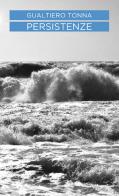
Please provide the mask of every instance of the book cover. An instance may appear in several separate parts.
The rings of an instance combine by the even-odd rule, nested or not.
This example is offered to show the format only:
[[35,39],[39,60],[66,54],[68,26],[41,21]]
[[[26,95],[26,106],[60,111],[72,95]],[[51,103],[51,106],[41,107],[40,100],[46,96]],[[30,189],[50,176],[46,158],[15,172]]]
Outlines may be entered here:
[[14,0],[1,0],[0,5],[0,194],[8,196],[80,196],[94,196],[105,195],[110,196],[119,194],[119,133],[119,61],[119,15],[118,10],[119,4],[118,0],[113,1],[107,0],[25,0],[16,1]]

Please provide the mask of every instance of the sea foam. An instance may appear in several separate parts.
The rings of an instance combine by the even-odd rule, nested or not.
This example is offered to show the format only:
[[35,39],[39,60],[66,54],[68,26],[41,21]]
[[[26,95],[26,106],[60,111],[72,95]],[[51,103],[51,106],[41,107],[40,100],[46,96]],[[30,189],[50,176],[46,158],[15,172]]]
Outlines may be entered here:
[[68,101],[100,101],[115,100],[119,100],[119,82],[118,78],[107,72],[87,65],[82,65],[67,69],[66,70],[57,68],[49,69],[36,72],[32,72],[31,76],[27,83],[23,89],[22,85],[18,79],[7,77],[0,80],[0,99],[3,100],[10,97],[11,101],[19,102],[23,102],[36,103],[47,101],[59,102]]
[[28,98],[29,102],[40,102],[44,101],[49,100],[57,102],[68,101],[94,100],[118,100],[119,98],[119,88],[118,79],[110,74],[106,72],[86,65],[82,65],[77,67],[64,70],[56,68],[50,70],[46,70],[37,72],[33,72],[31,76],[31,79],[25,90],[25,94]]

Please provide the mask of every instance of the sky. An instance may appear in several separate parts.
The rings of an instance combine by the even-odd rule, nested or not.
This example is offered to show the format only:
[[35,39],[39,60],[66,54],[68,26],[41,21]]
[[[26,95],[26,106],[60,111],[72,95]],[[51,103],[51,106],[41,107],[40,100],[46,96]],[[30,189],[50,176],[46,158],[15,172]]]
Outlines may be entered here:
[[[119,4],[119,0],[57,0],[15,0],[0,0],[0,61],[119,61]],[[30,9],[34,10],[47,9],[93,9],[103,9],[110,10],[110,31],[108,32],[55,32],[9,32],[9,10],[13,9]]]

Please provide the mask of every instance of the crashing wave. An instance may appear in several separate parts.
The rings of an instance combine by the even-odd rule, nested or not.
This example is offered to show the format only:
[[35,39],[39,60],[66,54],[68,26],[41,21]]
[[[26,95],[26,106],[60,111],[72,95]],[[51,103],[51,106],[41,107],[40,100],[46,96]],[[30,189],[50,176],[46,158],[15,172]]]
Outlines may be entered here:
[[106,72],[86,65],[83,65],[78,67],[67,69],[69,70],[60,70],[62,69],[55,68],[51,70],[47,70],[38,72],[33,72],[31,76],[31,79],[26,88],[24,93],[28,98],[29,102],[40,102],[48,100],[59,102],[62,101],[70,101],[75,100],[73,101],[88,100],[118,100],[119,98],[119,88],[118,79],[110,74]]
[[92,100],[92,101],[119,100],[119,85],[118,78],[106,72],[87,65],[81,65],[79,66],[67,69],[66,70],[57,68],[35,72],[32,73],[30,79],[25,87],[23,88],[19,80],[9,77],[0,80],[0,98],[2,101],[6,100],[6,102],[14,101],[17,102],[22,102],[37,103],[47,101],[61,102],[66,101],[83,101],[81,100],[87,101]]

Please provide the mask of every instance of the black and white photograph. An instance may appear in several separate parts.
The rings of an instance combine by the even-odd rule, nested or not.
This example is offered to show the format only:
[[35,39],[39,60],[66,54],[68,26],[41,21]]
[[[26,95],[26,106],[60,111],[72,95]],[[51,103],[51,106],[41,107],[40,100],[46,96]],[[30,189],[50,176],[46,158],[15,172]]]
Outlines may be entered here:
[[[22,0],[18,1],[12,0],[1,0],[0,3],[0,195],[7,196],[119,196],[119,10],[119,0],[112,1],[108,0],[101,1],[97,0]],[[21,19],[13,21],[10,15],[10,10],[26,10],[30,13],[34,10],[61,10],[56,12],[58,18],[59,14],[62,10],[90,10],[89,16],[80,15],[80,17],[91,17],[91,10],[105,10],[109,12],[109,19],[102,22],[109,26],[109,30],[98,31],[96,26],[96,32],[91,30],[91,19],[86,18],[84,24],[90,23],[90,28],[83,32],[74,32],[68,27],[68,31],[58,32],[52,31],[46,32],[46,30],[34,32],[37,28],[36,24],[45,24],[43,18],[39,19],[34,17],[41,17],[41,15],[27,15],[33,17],[32,22]],[[29,28],[34,25],[32,32],[21,31],[17,26],[16,23],[24,25],[26,22]],[[10,27],[11,23],[15,23],[16,32]],[[101,22],[98,18],[96,25]],[[67,23],[76,21],[63,21]],[[47,18],[45,22],[51,22]]]

